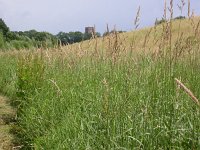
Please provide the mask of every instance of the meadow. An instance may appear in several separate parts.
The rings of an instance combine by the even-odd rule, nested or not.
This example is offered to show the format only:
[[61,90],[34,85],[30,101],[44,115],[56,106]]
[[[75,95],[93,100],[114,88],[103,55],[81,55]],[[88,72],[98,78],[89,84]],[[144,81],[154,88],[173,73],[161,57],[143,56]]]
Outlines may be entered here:
[[2,52],[0,54],[0,89],[1,93],[11,98],[13,104],[17,109],[17,124],[13,126],[13,131],[16,135],[16,141],[22,149],[46,149],[44,150],[85,149],[89,150],[98,149],[107,150],[116,149],[120,150],[133,149],[200,149],[200,109],[198,101],[194,101],[176,82],[175,77],[183,83],[190,89],[197,98],[200,98],[200,32],[199,27],[200,21],[200,17],[192,17],[187,19],[171,21],[153,27],[126,33],[116,33],[100,38],[96,38],[79,43],[58,48],[30,50],[21,50]]

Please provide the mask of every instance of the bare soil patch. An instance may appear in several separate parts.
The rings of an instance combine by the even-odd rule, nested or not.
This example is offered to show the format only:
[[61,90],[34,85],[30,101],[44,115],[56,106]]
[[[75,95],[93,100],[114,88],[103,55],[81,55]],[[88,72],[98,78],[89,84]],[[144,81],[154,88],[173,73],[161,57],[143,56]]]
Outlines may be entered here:
[[10,132],[15,116],[15,112],[14,108],[11,107],[13,106],[10,106],[8,98],[1,96],[0,97],[0,150],[10,150],[14,149],[14,146],[13,141],[14,137]]

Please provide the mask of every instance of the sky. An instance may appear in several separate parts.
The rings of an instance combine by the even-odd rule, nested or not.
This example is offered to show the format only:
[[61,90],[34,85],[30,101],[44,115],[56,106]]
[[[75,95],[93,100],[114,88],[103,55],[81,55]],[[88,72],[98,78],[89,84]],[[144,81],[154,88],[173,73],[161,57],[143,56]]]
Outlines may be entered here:
[[[130,31],[134,29],[134,23],[135,17],[137,13],[138,8],[140,7],[140,17],[139,24],[139,28],[151,26],[155,23],[156,18],[161,19],[163,15],[164,0],[0,0],[0,16],[10,28],[11,31],[25,31],[29,30],[34,29],[38,31],[46,31],[51,33],[56,34],[61,31],[66,32],[75,31],[79,31],[83,32],[86,26],[95,26],[97,32],[103,33],[106,29],[106,24],[108,24],[110,29],[114,28],[115,25],[117,30]],[[187,16],[187,0],[185,0],[186,4],[182,15],[179,9],[177,5],[181,4],[181,0],[174,0],[174,16],[179,16],[181,15]],[[200,15],[200,0],[191,0],[191,10],[193,10],[196,15]]]

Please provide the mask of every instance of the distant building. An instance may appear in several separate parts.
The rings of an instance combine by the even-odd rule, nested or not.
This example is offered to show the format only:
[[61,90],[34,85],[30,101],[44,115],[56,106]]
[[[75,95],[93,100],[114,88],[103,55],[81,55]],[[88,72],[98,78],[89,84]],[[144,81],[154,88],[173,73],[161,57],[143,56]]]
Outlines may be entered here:
[[93,27],[85,27],[85,32],[86,34],[90,34],[95,33],[95,28]]

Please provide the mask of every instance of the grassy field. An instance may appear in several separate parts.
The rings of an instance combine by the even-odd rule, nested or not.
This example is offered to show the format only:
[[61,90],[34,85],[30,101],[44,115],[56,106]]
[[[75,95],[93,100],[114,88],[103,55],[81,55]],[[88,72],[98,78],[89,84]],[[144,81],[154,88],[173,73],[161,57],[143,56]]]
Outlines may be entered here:
[[175,78],[181,80],[193,93],[198,99],[200,96],[200,44],[199,17],[190,19],[173,21],[171,24],[162,24],[158,26],[128,33],[119,34],[115,33],[106,37],[83,42],[81,43],[55,49],[31,51],[18,51],[4,52],[0,53],[0,92],[14,100],[12,102],[17,108],[17,125],[12,128],[17,135],[17,139],[23,149],[50,149],[54,150],[69,149],[85,149],[89,150],[98,149],[114,150],[135,149],[200,149],[200,108],[197,103],[193,102],[193,99],[176,84]]

